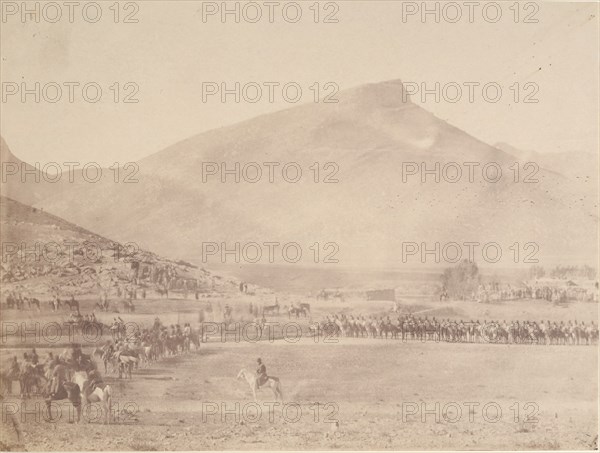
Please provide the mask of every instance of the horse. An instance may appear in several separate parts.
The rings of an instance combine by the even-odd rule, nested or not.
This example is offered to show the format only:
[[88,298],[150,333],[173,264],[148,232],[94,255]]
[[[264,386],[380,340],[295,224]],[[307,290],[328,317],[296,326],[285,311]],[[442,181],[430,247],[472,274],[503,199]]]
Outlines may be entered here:
[[95,304],[95,308],[101,311],[108,312],[109,310],[109,303],[107,299],[106,301],[102,302],[98,302]]
[[[194,345],[195,346],[195,350],[199,350],[202,339],[200,334],[201,333],[192,331],[189,336],[190,343]],[[188,346],[188,350],[189,352],[189,348]]]
[[123,300],[122,303],[124,312],[132,313],[135,312],[135,307],[132,301],[130,300]]
[[109,425],[112,419],[111,412],[112,390],[110,385],[102,383],[101,380],[94,382],[91,381],[87,372],[78,371],[73,374],[72,382],[80,388],[80,399],[83,403],[83,407],[91,403],[100,403],[104,414],[104,423]]
[[124,353],[120,352],[115,354],[117,360],[118,366],[119,379],[121,379],[124,374],[127,378],[132,379],[132,374],[133,368],[138,366],[139,358],[132,352],[128,352]]
[[65,309],[67,309],[73,311],[79,311],[80,306],[78,301],[74,299],[70,299],[72,300],[67,300],[63,303],[65,303]]
[[300,303],[299,306],[299,308],[305,312],[306,314],[310,314],[310,304],[308,303]]
[[67,399],[71,402],[76,411],[76,420],[79,424],[81,417],[81,389],[78,384],[70,381],[66,381],[53,393],[48,392],[45,401],[49,418],[51,420],[53,419],[51,407],[52,402]]
[[[257,377],[254,373],[250,373],[245,369],[241,369],[237,376],[237,379],[245,379],[251,389],[255,402],[257,401],[257,397],[256,393],[257,387]],[[280,399],[283,403],[283,396],[281,388],[281,384],[279,378],[268,375],[267,382],[262,385],[262,387],[269,387],[273,392],[276,399]]]
[[110,373],[115,374],[117,370],[116,360],[113,356],[113,352],[111,348],[106,347],[102,348],[97,346],[92,352],[92,357],[97,357],[103,362],[104,366],[104,370],[105,374],[109,374],[109,364],[110,366]]
[[27,366],[22,369],[19,376],[19,380],[21,391],[21,398],[29,398],[33,394],[41,394],[47,383],[43,372],[43,368],[39,366]]
[[0,370],[0,394],[12,394],[13,375],[10,371],[6,370],[2,370],[1,372]]
[[12,294],[9,294],[6,299],[7,308],[10,309],[11,309],[17,305],[17,301],[15,297],[14,298]]
[[263,307],[263,314],[273,314],[275,313],[279,315],[280,307],[278,302],[275,303],[277,304],[272,305],[268,305]]
[[294,314],[296,318],[299,318],[301,314],[302,315],[307,318],[307,313],[305,309],[303,308],[289,307],[288,312],[288,318],[291,318]]
[[160,288],[160,287],[156,289],[156,291],[161,297],[164,296],[168,299],[169,297],[169,290],[166,288]]
[[35,306],[39,312],[40,310],[40,303],[39,299],[31,297],[29,298],[25,298],[28,304],[28,308],[32,310],[32,306]]

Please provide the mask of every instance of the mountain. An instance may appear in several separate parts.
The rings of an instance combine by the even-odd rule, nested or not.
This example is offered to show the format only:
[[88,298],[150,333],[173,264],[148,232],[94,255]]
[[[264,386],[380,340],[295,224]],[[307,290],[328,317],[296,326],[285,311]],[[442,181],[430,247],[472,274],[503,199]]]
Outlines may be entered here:
[[[341,265],[402,267],[402,244],[406,242],[427,243],[427,248],[452,242],[499,243],[504,264],[514,264],[514,252],[508,248],[519,242],[520,253],[516,261],[522,263],[525,256],[524,243],[536,243],[539,249],[535,255],[541,265],[570,262],[595,262],[597,255],[597,193],[589,189],[594,183],[583,183],[571,174],[540,166],[531,184],[522,180],[529,173],[521,169],[517,183],[510,166],[520,159],[499,148],[488,145],[440,119],[410,101],[400,80],[351,88],[338,94],[339,103],[308,103],[190,137],[138,162],[137,183],[115,183],[110,173],[97,184],[82,183],[60,194],[50,194],[36,205],[121,241],[134,241],[165,255],[200,260],[203,242],[226,242],[230,248],[237,242],[297,242],[301,247],[303,264],[314,262],[311,245],[320,243],[320,262],[331,249],[323,250],[323,243],[334,242],[340,247],[335,256]],[[227,168],[257,162],[263,169],[263,178],[256,183],[228,181],[224,183],[214,176],[203,182],[203,163],[226,163]],[[416,175],[403,180],[403,163],[424,164],[429,169],[449,164],[460,167],[463,175],[458,182],[422,180]],[[280,169],[290,162],[301,167],[303,176],[297,184],[284,181]],[[480,169],[486,164],[499,165],[503,175],[498,182],[487,182]],[[314,183],[313,163],[320,165],[319,181],[336,170],[337,183]],[[274,182],[269,182],[265,162],[278,162]],[[468,162],[478,163],[473,183],[468,180]],[[413,256],[405,265],[418,265],[420,260]],[[283,262],[279,248],[274,261]],[[427,256],[427,264],[435,264],[433,256]],[[475,259],[481,263],[481,246]],[[261,263],[267,262],[265,247]]]
[[43,199],[44,189],[47,184],[41,177],[41,173],[33,166],[20,160],[20,159],[13,155],[4,139],[0,136],[0,161],[2,176],[0,183],[0,195],[14,199],[27,204],[33,204]]
[[522,150],[503,142],[495,144],[495,147],[504,151],[518,158],[520,162],[534,162],[546,169],[580,181],[582,186],[586,186],[593,191],[597,190],[598,186],[598,154],[576,151],[553,153],[544,153],[528,150]]

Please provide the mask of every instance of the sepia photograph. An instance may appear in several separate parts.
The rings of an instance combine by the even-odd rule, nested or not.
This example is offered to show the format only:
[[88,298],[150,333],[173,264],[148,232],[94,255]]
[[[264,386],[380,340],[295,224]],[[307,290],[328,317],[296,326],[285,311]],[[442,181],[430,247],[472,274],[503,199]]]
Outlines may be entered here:
[[190,0],[0,1],[0,398],[1,402],[0,451],[598,451],[599,309],[600,3],[596,1]]

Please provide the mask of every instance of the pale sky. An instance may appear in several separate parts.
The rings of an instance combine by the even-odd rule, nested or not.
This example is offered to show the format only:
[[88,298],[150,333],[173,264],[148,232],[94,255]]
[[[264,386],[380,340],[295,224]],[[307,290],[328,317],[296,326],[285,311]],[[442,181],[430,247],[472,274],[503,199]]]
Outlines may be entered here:
[[[296,24],[286,22],[277,10],[274,24],[264,19],[257,23],[221,23],[216,15],[203,24],[200,1],[139,1],[138,23],[114,23],[110,6],[114,1],[103,2],[103,18],[95,24],[84,21],[76,11],[74,24],[64,17],[58,23],[22,23],[19,15],[9,16],[1,29],[1,82],[33,83],[96,82],[104,89],[102,99],[96,104],[86,103],[76,88],[74,104],[68,103],[66,87],[59,103],[33,102],[32,96],[23,104],[18,96],[10,96],[1,105],[1,133],[15,154],[28,162],[96,161],[104,165],[137,160],[197,133],[291,106],[278,93],[274,104],[265,99],[256,103],[222,103],[217,99],[202,103],[202,82],[266,82],[298,82],[304,90],[303,101],[310,101],[310,84],[333,82],[343,88],[393,79],[426,84],[432,88],[434,83],[497,82],[504,91],[499,103],[485,103],[480,90],[475,89],[475,103],[468,103],[466,87],[459,103],[434,102],[432,97],[422,105],[434,114],[487,143],[506,142],[523,149],[544,152],[598,150],[599,48],[599,3],[574,2],[538,2],[537,23],[522,23],[528,10],[522,9],[519,24],[513,21],[512,1],[502,3],[502,17],[496,24],[484,20],[480,10],[475,10],[474,23],[468,23],[468,8],[463,6],[464,17],[457,23],[420,21],[418,14],[402,21],[402,2],[382,1],[338,1],[337,23],[313,23],[309,7],[314,1],[302,2],[303,18]],[[138,104],[114,103],[109,85],[133,82],[139,86]],[[538,104],[513,102],[513,83],[536,83]],[[522,96],[533,90],[521,90]]]

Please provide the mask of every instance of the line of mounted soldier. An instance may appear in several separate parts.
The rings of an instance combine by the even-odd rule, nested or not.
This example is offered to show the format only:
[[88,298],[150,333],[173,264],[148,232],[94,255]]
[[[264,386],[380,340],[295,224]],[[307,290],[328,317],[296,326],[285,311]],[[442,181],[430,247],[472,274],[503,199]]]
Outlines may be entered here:
[[430,318],[410,315],[400,316],[396,319],[372,316],[334,314],[326,317],[319,325],[320,333],[315,326],[310,327],[314,334],[350,337],[365,337],[389,339],[428,341],[439,341],[473,343],[483,342],[552,345],[586,345],[598,343],[598,327],[592,320],[590,324],[576,321],[560,322],[543,321],[538,322],[532,321],[472,321]]

